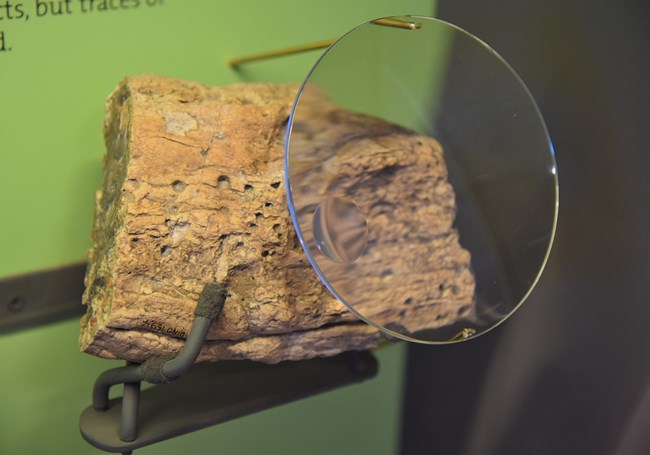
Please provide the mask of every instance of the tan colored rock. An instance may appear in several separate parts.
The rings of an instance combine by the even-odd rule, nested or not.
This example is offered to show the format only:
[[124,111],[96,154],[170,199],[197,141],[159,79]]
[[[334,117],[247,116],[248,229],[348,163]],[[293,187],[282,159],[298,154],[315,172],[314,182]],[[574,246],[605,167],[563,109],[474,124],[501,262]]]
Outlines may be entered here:
[[[283,132],[296,89],[293,85],[243,84],[211,88],[199,84],[152,76],[127,77],[108,98],[106,112],[105,137],[107,148],[104,183],[96,198],[95,216],[84,300],[89,309],[82,321],[80,341],[82,351],[103,357],[137,361],[179,350],[193,319],[193,310],[205,282],[225,283],[229,293],[222,313],[212,327],[199,360],[250,359],[266,362],[334,355],[349,349],[370,349],[382,340],[377,330],[358,320],[323,287],[298,243],[288,212],[283,175]],[[355,190],[354,182],[399,160],[404,165],[394,184],[404,187],[401,198],[423,191],[435,195],[428,213],[420,214],[431,228],[421,233],[416,226],[389,221],[370,226],[381,231],[381,249],[392,257],[392,279],[399,283],[392,295],[376,282],[387,277],[349,275],[350,284],[367,286],[372,297],[358,307],[381,323],[396,322],[408,332],[448,324],[471,312],[474,286],[468,254],[460,245],[452,224],[455,213],[453,191],[447,182],[439,143],[373,118],[352,113],[327,105],[341,120],[319,125],[322,142],[344,147],[335,174],[345,179],[348,191],[369,210],[380,210],[372,204],[377,197],[367,187]],[[428,164],[432,177],[421,182],[424,188],[413,187],[413,178]],[[379,159],[377,147],[392,151],[399,143],[401,152]],[[430,236],[423,258],[422,235]],[[355,140],[340,141],[349,133],[357,134]],[[368,261],[381,261],[369,250]],[[442,264],[432,275],[431,264]],[[411,210],[403,200],[399,210]],[[305,169],[306,178],[318,168]],[[417,256],[403,254],[417,248]],[[298,142],[303,131],[293,134]]]

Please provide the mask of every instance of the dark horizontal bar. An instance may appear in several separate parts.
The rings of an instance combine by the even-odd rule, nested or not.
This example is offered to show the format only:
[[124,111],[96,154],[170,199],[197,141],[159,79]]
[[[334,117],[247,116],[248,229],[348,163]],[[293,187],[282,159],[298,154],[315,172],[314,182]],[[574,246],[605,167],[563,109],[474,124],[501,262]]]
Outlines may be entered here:
[[84,277],[87,263],[77,263],[68,266],[0,279],[0,334],[59,321],[68,318],[81,316],[84,312],[84,308],[81,302],[81,298],[84,290]]

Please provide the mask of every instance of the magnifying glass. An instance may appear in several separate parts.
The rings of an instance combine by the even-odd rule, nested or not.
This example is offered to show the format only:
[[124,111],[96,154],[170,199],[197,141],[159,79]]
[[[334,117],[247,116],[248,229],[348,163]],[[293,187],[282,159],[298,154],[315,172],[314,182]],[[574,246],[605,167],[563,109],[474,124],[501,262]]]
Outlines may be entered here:
[[288,124],[285,145],[286,188],[292,220],[306,255],[322,282],[356,316],[393,337],[429,344],[456,342],[474,337],[499,325],[521,305],[537,282],[548,257],[555,232],[558,204],[558,181],[553,149],[542,116],[526,86],[504,59],[482,41],[454,25],[429,17],[399,16],[363,23],[333,43],[316,62],[299,90]]

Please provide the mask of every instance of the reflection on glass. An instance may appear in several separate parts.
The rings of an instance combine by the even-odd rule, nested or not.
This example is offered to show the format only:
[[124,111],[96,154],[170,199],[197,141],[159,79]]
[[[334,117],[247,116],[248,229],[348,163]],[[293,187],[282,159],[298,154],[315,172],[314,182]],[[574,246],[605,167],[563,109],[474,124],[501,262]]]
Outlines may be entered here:
[[287,186],[294,224],[310,262],[329,289],[359,317],[393,335],[427,343],[458,341],[489,330],[514,311],[534,285],[548,254],[556,221],[557,189],[554,159],[543,121],[529,93],[510,67],[485,44],[463,31],[439,20],[409,17],[422,25],[415,31],[366,23],[343,37],[326,52],[309,75],[294,106],[286,149]]
[[313,221],[313,234],[316,244],[321,252],[329,259],[336,262],[345,263],[352,263],[362,254],[366,247],[368,231],[367,224],[365,217],[357,205],[350,200],[338,197],[326,198],[314,212]]

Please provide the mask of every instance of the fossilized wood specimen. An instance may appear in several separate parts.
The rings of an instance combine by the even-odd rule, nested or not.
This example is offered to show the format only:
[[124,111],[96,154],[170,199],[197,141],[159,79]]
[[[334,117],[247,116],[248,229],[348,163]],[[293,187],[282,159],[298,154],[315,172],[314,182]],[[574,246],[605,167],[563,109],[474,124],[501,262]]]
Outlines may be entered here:
[[[346,350],[372,348],[382,340],[377,330],[358,320],[323,287],[306,259],[292,227],[285,196],[283,166],[283,133],[296,87],[264,84],[241,84],[211,88],[198,84],[153,76],[139,76],[124,79],[107,100],[105,126],[106,153],[104,182],[96,197],[95,216],[84,300],[89,309],[82,320],[80,342],[83,351],[103,357],[139,361],[180,349],[193,318],[193,310],[205,282],[225,283],[229,291],[222,314],[212,326],[199,360],[250,359],[268,362],[333,355]],[[441,262],[439,273],[418,274],[418,263],[408,264],[414,271],[409,287],[411,294],[388,295],[380,302],[364,302],[364,311],[395,321],[410,330],[422,329],[424,312],[426,328],[452,323],[459,314],[470,312],[474,289],[468,253],[461,247],[453,227],[454,199],[438,143],[380,120],[347,112],[329,105],[334,121],[322,126],[323,141],[350,149],[340,165],[348,186],[364,175],[380,175],[381,168],[391,164],[367,152],[368,146],[392,148],[397,140],[401,150],[388,160],[404,160],[406,169],[428,165],[432,180],[423,191],[433,191],[440,206],[431,208],[431,217],[443,216],[432,232],[431,255],[420,260]],[[394,182],[404,186],[403,196],[422,190],[414,188],[407,172]],[[409,241],[394,245],[395,261],[404,260]],[[393,225],[394,235],[386,237],[391,243],[409,233]],[[355,196],[371,205],[372,195],[361,192]],[[378,277],[358,277],[369,287]],[[355,139],[341,140],[354,132]]]

